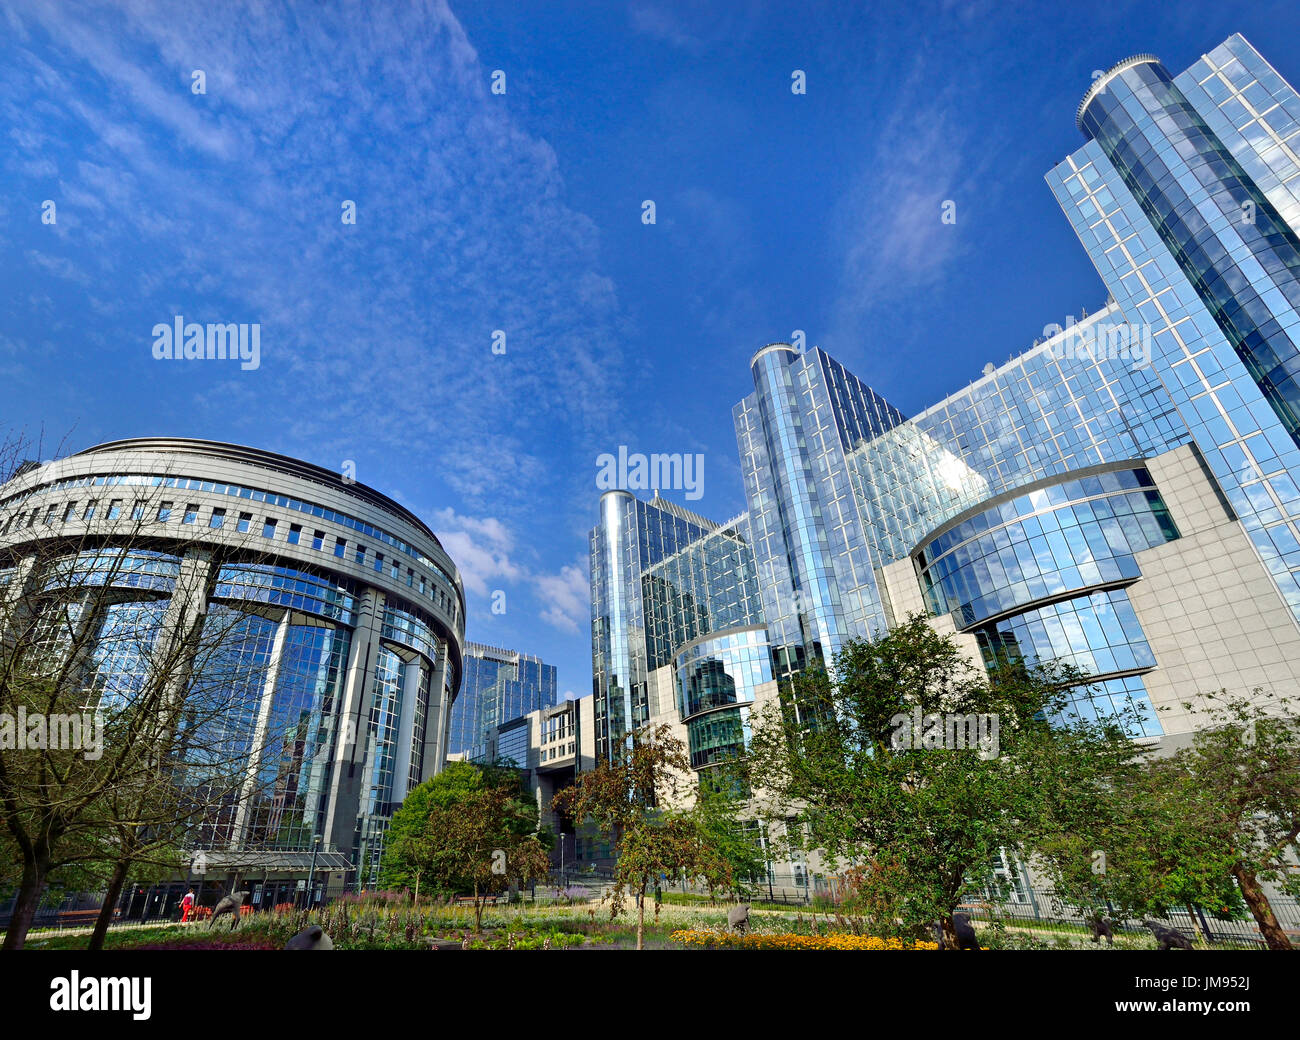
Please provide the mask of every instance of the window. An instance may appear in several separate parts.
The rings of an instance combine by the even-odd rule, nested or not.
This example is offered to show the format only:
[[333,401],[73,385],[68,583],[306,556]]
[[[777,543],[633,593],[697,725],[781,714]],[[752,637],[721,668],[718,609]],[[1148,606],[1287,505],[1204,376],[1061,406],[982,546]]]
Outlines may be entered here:
[[74,519],[77,511],[77,504],[75,501],[69,503],[66,508],[63,518],[63,522],[67,523]]
[[48,507],[44,520],[44,525],[49,526],[52,524],[58,508],[57,504]]
[[196,523],[198,512],[198,508],[197,504],[187,504],[183,518],[183,524],[192,524]]
[[239,514],[237,526],[238,533],[248,533],[251,527],[252,513],[243,512]]
[[355,554],[355,563],[360,566],[364,567],[366,561],[365,559],[367,550],[364,545],[358,545]]
[[119,518],[121,511],[121,499],[110,500],[107,516],[108,520],[115,520]]
[[345,558],[347,545],[346,539],[340,537],[336,537],[334,551],[334,555],[338,558],[342,559]]
[[83,521],[89,521],[94,517],[97,504],[97,500],[91,500],[88,503],[83,514]]
[[262,537],[269,539],[274,539],[277,523],[276,519],[267,518],[264,523],[262,533]]
[[323,549],[324,532],[318,530],[313,531],[312,545],[312,549],[319,551]]
[[213,508],[211,515],[209,525],[210,529],[218,529],[223,528],[226,511],[224,508]]
[[173,505],[172,501],[163,501],[159,507],[156,516],[157,522],[167,522],[170,518]]
[[384,564],[384,559],[383,554],[377,552],[375,555],[374,570],[381,573],[383,572]]
[[297,524],[291,524],[290,531],[288,537],[288,543],[294,545],[299,544],[302,527]]
[[132,512],[131,520],[136,521],[141,521],[144,519],[146,504],[145,500],[136,500]]
[[413,569],[408,567],[407,570],[407,582],[408,587],[414,587],[414,574]]

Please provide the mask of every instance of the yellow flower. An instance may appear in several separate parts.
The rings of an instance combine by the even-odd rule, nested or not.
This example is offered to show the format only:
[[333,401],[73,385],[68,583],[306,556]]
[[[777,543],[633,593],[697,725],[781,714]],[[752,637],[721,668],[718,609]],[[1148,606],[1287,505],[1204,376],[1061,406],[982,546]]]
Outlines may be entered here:
[[670,938],[685,945],[709,948],[794,950],[938,950],[937,943],[918,940],[909,945],[898,939],[837,933],[828,935],[803,935],[792,933],[742,934],[701,929],[680,929],[671,933]]

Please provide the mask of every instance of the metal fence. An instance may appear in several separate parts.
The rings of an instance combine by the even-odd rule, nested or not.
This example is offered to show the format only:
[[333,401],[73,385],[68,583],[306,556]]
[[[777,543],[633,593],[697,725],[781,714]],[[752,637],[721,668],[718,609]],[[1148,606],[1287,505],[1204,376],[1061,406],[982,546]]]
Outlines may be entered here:
[[[999,921],[1048,935],[1074,932],[1076,928],[1087,939],[1092,935],[1081,908],[1060,897],[1055,891],[1022,887],[1009,898],[998,898],[986,892],[974,894],[963,901],[961,909],[975,920]],[[1175,928],[1193,940],[1202,935],[1208,944],[1224,946],[1250,946],[1263,945],[1261,934],[1253,918],[1234,919],[1197,907],[1170,908],[1165,916],[1149,915],[1149,919],[1160,921]],[[1281,927],[1295,940],[1300,939],[1300,903],[1292,897],[1271,895],[1270,903]],[[1110,917],[1116,937],[1122,934],[1151,936],[1140,920],[1128,920],[1111,913]]]

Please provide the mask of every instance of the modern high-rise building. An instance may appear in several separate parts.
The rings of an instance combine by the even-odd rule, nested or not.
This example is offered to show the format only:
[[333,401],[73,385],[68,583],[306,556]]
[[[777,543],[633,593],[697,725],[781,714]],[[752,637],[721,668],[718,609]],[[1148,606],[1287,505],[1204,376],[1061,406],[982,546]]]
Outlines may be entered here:
[[[87,709],[123,703],[161,667],[200,713],[189,757],[175,764],[177,783],[193,783],[203,810],[191,841],[211,877],[243,876],[256,904],[288,898],[312,865],[337,883],[376,880],[382,835],[392,813],[413,787],[439,770],[446,757],[450,709],[460,688],[465,618],[463,587],[455,565],[427,525],[393,499],[322,468],[266,451],[203,440],[145,438],[101,444],[44,466],[29,465],[0,490],[0,593],[4,626],[37,616],[53,653],[68,645],[83,659]],[[206,802],[217,754],[237,777]]]
[[596,755],[605,760],[637,729],[665,710],[658,696],[651,696],[650,674],[664,664],[662,644],[647,643],[647,616],[655,614],[643,576],[646,570],[716,528],[716,524],[658,496],[649,504],[624,491],[607,491],[600,499],[600,522],[590,535],[590,566]]
[[[990,666],[1003,657],[1075,663],[1091,677],[1072,691],[1072,709],[1088,717],[1130,705],[1141,715],[1133,735],[1177,745],[1197,726],[1184,705],[1212,692],[1290,691],[1300,682],[1300,138],[1300,98],[1244,40],[1236,35],[1176,78],[1148,55],[1126,60],[1096,79],[1078,113],[1087,142],[1047,177],[1112,296],[1095,314],[1051,320],[1033,347],[909,420],[823,351],[770,343],[750,362],[754,391],[733,410],[748,510],[723,528],[698,517],[681,524],[677,508],[609,491],[592,538],[593,659],[596,712],[619,710],[617,691],[645,689],[638,725],[655,716],[682,726],[696,769],[744,748],[749,705],[774,694],[780,679],[817,661],[829,665],[844,642],[881,633],[916,611],[959,641],[974,661]],[[652,556],[638,549],[664,517],[674,536]]]
[[1300,97],[1243,37],[1236,34],[1175,78],[1150,54],[1122,60],[1096,80],[1079,107],[1077,124],[1089,142],[1051,171],[1047,180],[1126,321],[1151,336],[1154,369],[1203,461],[1293,614],[1300,612],[1300,276]]
[[557,669],[534,656],[470,642],[465,647],[463,677],[460,693],[451,711],[448,754],[473,759],[485,757],[488,732],[531,713],[555,706],[557,697]]
[[787,344],[776,343],[760,349],[749,364],[755,392],[736,405],[733,414],[748,504],[748,538],[753,551],[778,674],[785,677],[816,660],[829,667],[834,651],[849,639],[869,637],[884,628],[885,618],[875,574],[878,565],[865,531],[865,521],[853,492],[846,457],[856,443],[878,437],[905,417],[825,352],[816,348],[803,355]]

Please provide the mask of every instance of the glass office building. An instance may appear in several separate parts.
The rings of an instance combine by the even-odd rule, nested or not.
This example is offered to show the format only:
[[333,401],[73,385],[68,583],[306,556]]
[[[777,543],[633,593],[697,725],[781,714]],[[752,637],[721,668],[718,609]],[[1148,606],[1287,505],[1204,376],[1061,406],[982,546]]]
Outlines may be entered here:
[[1098,79],[1081,102],[1076,122],[1089,142],[1048,173],[1048,182],[1124,317],[1152,337],[1154,366],[1191,437],[1292,612],[1300,616],[1300,451],[1300,131],[1300,97],[1242,36],[1235,35],[1176,77],[1150,54],[1123,60]]
[[532,712],[552,707],[557,703],[557,669],[534,656],[511,650],[491,647],[471,642],[466,645],[461,690],[451,711],[448,753],[475,760],[487,755],[487,732],[494,727],[503,729],[511,722]]
[[[205,808],[189,837],[216,875],[239,872],[260,882],[306,874],[318,837],[317,869],[374,882],[383,832],[395,807],[445,760],[449,714],[461,682],[465,595],[455,565],[428,526],[379,492],[307,463],[255,449],[209,441],[150,438],[102,444],[47,465],[26,467],[0,491],[0,586],[9,619],[19,603],[39,615],[48,647],[88,646],[87,704],[109,710],[129,702],[164,667],[186,674],[185,692],[199,727],[190,746],[204,748],[176,764],[176,774]],[[181,632],[197,631],[181,665],[167,663]]]
[[[1214,690],[1292,692],[1300,680],[1300,113],[1298,94],[1238,35],[1175,77],[1149,55],[1125,60],[1098,78],[1079,107],[1078,126],[1089,140],[1046,178],[1112,296],[1095,313],[1052,323],[1030,349],[909,419],[823,351],[770,343],[751,362],[752,391],[733,411],[748,511],[729,525],[752,560],[759,610],[733,611],[735,628],[701,623],[700,591],[678,596],[679,581],[658,583],[672,564],[643,565],[656,650],[641,657],[641,675],[667,665],[694,764],[701,768],[744,745],[749,706],[792,672],[832,657],[847,640],[875,636],[917,611],[989,668],[1005,658],[1065,662],[1089,673],[1072,691],[1068,713],[1092,718],[1122,706],[1136,709],[1135,736],[1181,740],[1198,725],[1184,705]],[[593,613],[593,658],[598,689],[611,681],[604,650],[632,631],[610,610]],[[706,587],[723,587],[728,578],[705,567]],[[609,601],[593,566],[593,600]]]
[[779,675],[790,675],[816,659],[830,666],[834,652],[850,638],[870,637],[885,628],[885,616],[875,576],[876,561],[844,459],[860,440],[874,438],[903,420],[904,416],[820,348],[799,355],[791,345],[777,343],[756,352],[750,366],[755,391],[734,407],[733,414],[748,505],[748,527]]
[[635,730],[648,724],[660,706],[651,702],[647,615],[654,615],[654,606],[648,603],[643,575],[650,568],[698,538],[717,529],[717,524],[663,499],[644,502],[626,491],[608,491],[600,499],[600,522],[589,537],[592,604],[592,638],[595,747],[598,758],[608,760],[615,749],[624,744]]

